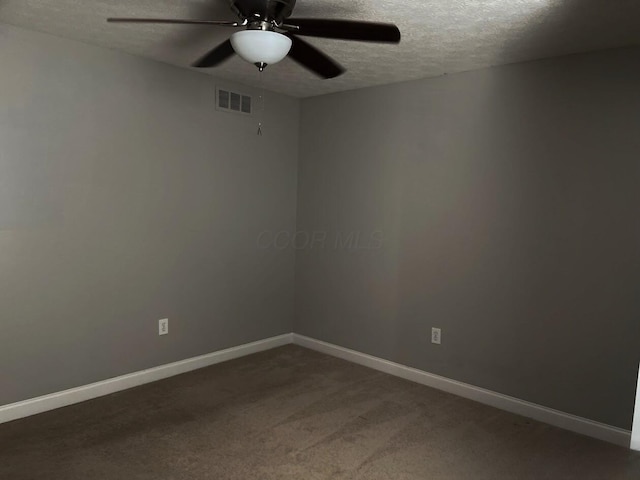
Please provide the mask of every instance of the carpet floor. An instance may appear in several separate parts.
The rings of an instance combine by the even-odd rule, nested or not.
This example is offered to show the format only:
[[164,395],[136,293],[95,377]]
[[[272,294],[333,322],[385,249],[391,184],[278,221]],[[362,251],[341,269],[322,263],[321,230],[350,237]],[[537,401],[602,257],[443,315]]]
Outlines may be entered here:
[[167,480],[236,479],[240,480],[331,479],[393,480],[458,479],[588,479],[607,480],[640,478],[640,454],[483,405],[296,346],[289,345],[47,413],[0,425],[0,480],[44,479],[59,480]]

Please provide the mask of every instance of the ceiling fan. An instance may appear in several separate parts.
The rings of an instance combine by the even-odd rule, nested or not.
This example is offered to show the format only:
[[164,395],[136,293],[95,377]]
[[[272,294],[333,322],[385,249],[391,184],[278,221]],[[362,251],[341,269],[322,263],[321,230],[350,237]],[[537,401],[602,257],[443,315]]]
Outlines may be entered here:
[[243,29],[232,34],[230,38],[210,51],[192,65],[198,68],[208,68],[218,66],[236,53],[245,60],[256,65],[262,72],[267,65],[277,63],[287,56],[324,79],[337,77],[346,71],[342,66],[318,49],[299,37],[306,36],[357,41],[384,43],[400,43],[401,35],[397,26],[388,23],[327,19],[303,18],[290,18],[297,0],[228,0],[232,11],[238,16],[239,21],[191,20],[151,18],[108,18],[107,22],[124,23],[184,24],[234,27]]

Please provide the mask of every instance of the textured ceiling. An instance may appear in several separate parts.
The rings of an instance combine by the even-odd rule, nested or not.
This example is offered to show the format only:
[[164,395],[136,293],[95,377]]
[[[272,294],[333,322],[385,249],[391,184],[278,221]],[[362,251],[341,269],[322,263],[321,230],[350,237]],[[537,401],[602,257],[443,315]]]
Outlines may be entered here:
[[[264,88],[303,97],[535,59],[616,47],[640,44],[640,0],[298,0],[294,16],[355,19],[394,22],[400,27],[403,37],[401,45],[380,45],[310,38],[310,42],[321,48],[348,69],[346,74],[334,80],[320,80],[288,59],[267,69],[263,77]],[[108,16],[136,16],[236,20],[228,7],[228,0],[0,0],[0,22],[49,33],[154,59],[187,68],[190,63],[231,34],[233,30],[222,27],[106,24]],[[255,86],[260,82],[257,69],[237,57],[219,67],[206,72],[217,77]]]

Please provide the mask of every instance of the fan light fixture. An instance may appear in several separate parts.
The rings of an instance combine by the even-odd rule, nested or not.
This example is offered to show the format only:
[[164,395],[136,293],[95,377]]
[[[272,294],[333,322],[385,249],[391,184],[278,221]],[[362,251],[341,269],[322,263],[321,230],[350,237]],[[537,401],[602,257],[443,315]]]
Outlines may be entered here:
[[284,59],[288,54],[292,45],[292,40],[287,36],[273,31],[263,30],[243,30],[233,34],[230,39],[233,48],[237,54],[245,60],[258,66],[261,71],[268,65],[277,63]]
[[302,18],[292,16],[297,0],[226,0],[238,20],[233,21],[227,20],[126,17],[107,18],[110,23],[145,24],[197,25],[212,27],[226,27],[240,30],[208,51],[191,65],[196,68],[209,68],[216,67],[233,57],[236,53],[248,62],[254,64],[262,71],[269,64],[275,64],[288,55],[295,62],[324,79],[336,78],[346,70],[337,62],[303,39],[306,36],[340,40],[371,42],[387,44],[398,44],[401,40],[401,33],[397,26],[391,23],[374,22],[346,19]]

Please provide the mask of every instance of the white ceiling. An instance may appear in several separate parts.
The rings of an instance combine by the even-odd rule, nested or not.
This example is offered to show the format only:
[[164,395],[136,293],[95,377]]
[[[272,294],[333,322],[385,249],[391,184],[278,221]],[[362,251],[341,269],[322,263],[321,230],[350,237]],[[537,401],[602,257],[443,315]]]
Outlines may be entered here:
[[[309,96],[529,60],[608,48],[640,44],[640,0],[298,0],[294,16],[355,19],[394,22],[400,27],[403,37],[401,45],[381,45],[307,38],[347,68],[347,74],[332,80],[320,80],[288,59],[267,69],[263,80],[265,88],[299,97]],[[228,7],[228,0],[0,0],[0,22],[49,33],[154,59],[186,68],[204,53],[228,37],[233,30],[221,27],[107,24],[105,19],[110,16],[135,16],[235,20]],[[219,67],[206,72],[217,77],[257,86],[259,79],[256,67],[235,58]]]

